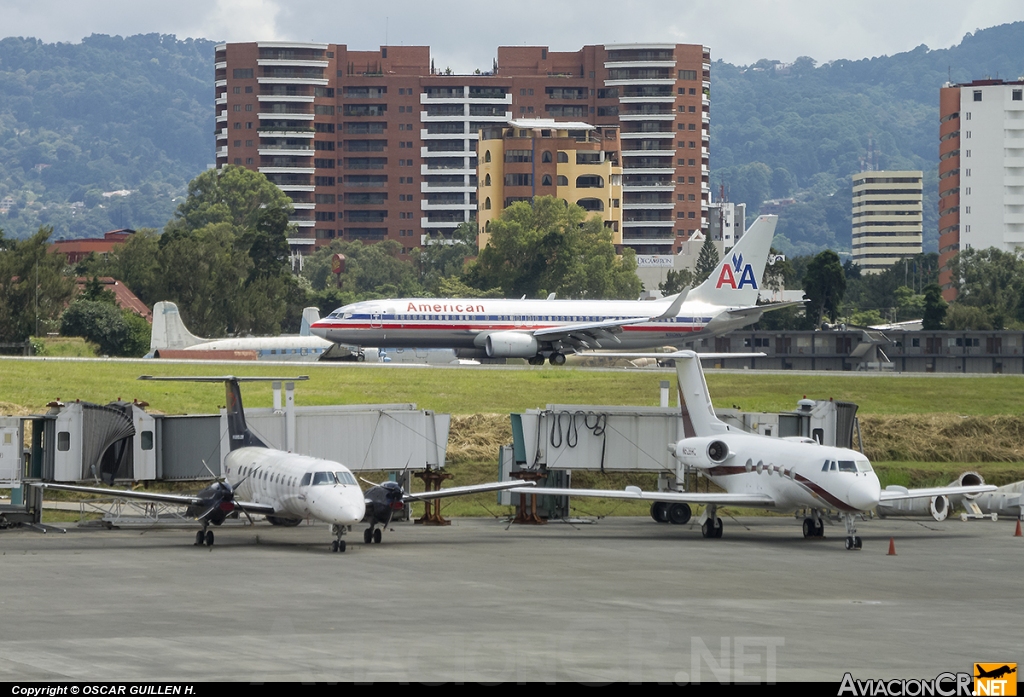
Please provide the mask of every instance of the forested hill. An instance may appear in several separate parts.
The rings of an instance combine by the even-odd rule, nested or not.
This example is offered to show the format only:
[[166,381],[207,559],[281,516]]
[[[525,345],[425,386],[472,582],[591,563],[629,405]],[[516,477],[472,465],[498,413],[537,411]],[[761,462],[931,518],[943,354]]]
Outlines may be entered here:
[[[144,34],[126,38],[94,35],[77,44],[46,44],[34,39],[0,39],[0,211],[13,202],[0,224],[8,235],[25,236],[43,224],[54,225],[57,236],[80,237],[119,227],[161,227],[174,213],[173,197],[184,193],[186,183],[214,161],[213,41]],[[1024,21],[977,31],[952,48],[933,50],[923,46],[902,54],[819,65],[807,57],[785,66],[767,59],[746,67],[717,61],[712,67],[711,160],[713,193],[724,183],[732,201],[745,201],[754,214],[764,199],[794,196],[800,201],[782,212],[778,243],[788,253],[810,253],[826,247],[850,249],[850,176],[858,171],[872,139],[878,167],[920,169],[925,172],[925,251],[936,251],[937,233],[938,90],[945,81],[964,82],[989,76],[1013,80],[1024,73]],[[137,192],[127,197],[103,197],[101,193],[124,189]]]
[[937,251],[938,91],[946,81],[963,82],[990,77],[1014,80],[1024,74],[1024,21],[986,29],[965,36],[958,46],[933,51],[924,45],[905,53],[855,61],[842,60],[818,66],[808,57],[785,66],[765,59],[745,68],[717,61],[712,67],[711,146],[712,189],[716,196],[723,182],[735,202],[745,201],[755,212],[762,200],[797,195],[801,203],[782,212],[778,233],[787,236],[791,252],[812,252],[826,246],[850,249],[850,176],[861,170],[861,158],[867,155],[869,137],[873,142],[878,169],[922,169],[925,173],[925,251]]
[[[95,34],[79,43],[46,44],[35,39],[7,38],[0,40],[0,211],[14,201],[9,213],[0,216],[0,228],[20,238],[33,232],[41,225],[53,225],[57,236],[76,237],[94,235],[118,227],[162,227],[174,212],[173,198],[184,193],[187,183],[214,160],[213,69],[214,42],[151,34],[121,38]],[[133,195],[103,197],[102,192],[133,190]]]

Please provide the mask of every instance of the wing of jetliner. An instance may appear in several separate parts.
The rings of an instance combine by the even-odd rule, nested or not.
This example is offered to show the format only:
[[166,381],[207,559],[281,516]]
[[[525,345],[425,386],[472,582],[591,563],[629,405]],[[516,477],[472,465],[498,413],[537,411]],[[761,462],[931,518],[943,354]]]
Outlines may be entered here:
[[482,484],[453,487],[432,492],[404,493],[403,501],[423,501],[441,498],[512,489],[523,489],[529,491],[534,491],[531,482],[513,481],[495,482]]
[[782,309],[787,307],[800,306],[804,305],[805,301],[792,301],[764,304],[730,309],[726,311],[731,315],[735,317],[744,316]]
[[735,506],[769,508],[776,507],[773,497],[763,494],[742,494],[699,492],[654,492],[644,491],[633,485],[622,490],[573,489],[559,488],[512,488],[510,493],[519,493],[543,495],[626,499],[684,503],[700,505]]
[[882,503],[919,498],[927,498],[935,496],[966,495],[990,492],[998,489],[993,485],[950,486],[910,489],[895,485],[891,485],[880,492],[880,502]]
[[600,348],[602,340],[620,344],[617,334],[621,333],[624,326],[646,323],[676,316],[686,298],[687,290],[675,295],[668,309],[657,315],[595,322],[579,323],[545,328],[533,331],[533,336],[551,342],[563,341],[575,344],[583,348]]
[[[129,490],[53,483],[33,483],[32,485],[41,489],[50,489],[68,491],[103,496],[133,499],[174,504],[185,506],[202,506],[210,504],[211,500],[197,495],[164,493]],[[252,514],[267,515],[273,515],[275,511],[273,506],[232,499],[233,505]]]

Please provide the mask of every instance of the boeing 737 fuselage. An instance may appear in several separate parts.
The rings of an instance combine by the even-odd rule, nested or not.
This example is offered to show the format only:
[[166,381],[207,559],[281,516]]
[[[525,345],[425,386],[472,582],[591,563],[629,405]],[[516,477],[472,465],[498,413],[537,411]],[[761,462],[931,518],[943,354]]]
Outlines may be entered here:
[[311,325],[312,332],[332,342],[349,345],[456,349],[461,357],[526,358],[532,364],[565,362],[565,354],[596,348],[639,349],[681,345],[696,338],[718,335],[757,321],[764,311],[784,305],[756,305],[777,218],[773,216],[760,216],[704,283],[692,290],[660,301],[584,300],[433,299],[417,298],[365,301],[347,305]]

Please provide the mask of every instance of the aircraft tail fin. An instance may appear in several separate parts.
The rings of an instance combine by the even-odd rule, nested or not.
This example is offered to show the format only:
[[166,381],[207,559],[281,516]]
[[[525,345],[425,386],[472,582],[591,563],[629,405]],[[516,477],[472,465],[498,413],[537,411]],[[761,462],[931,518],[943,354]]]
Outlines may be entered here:
[[751,306],[756,304],[778,217],[773,215],[763,215],[758,217],[733,248],[729,250],[709,278],[689,293],[687,300],[722,306]]
[[246,425],[244,412],[238,380],[233,378],[226,378],[224,383],[226,392],[226,407],[229,437],[229,450],[233,451],[243,447],[267,447],[267,445],[251,432]]
[[700,362],[700,355],[692,351],[682,351],[673,356],[675,360],[685,438],[708,436],[728,430],[728,426],[716,416]]
[[162,301],[155,304],[153,311],[153,319],[150,352],[161,349],[181,350],[204,342],[208,339],[197,337],[189,332],[182,321],[178,308],[174,302]]
[[301,327],[299,332],[300,336],[312,336],[311,327],[313,323],[319,321],[320,317],[319,309],[316,307],[308,307],[303,309]]

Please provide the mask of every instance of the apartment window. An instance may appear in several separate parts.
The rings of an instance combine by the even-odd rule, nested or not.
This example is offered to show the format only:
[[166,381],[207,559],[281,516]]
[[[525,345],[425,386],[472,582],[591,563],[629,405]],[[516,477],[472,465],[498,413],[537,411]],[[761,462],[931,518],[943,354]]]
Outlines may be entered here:
[[328,105],[314,105],[314,113],[317,115],[335,115],[335,110],[334,106]]
[[245,87],[244,92],[247,94],[252,94],[253,92],[253,88],[251,85]]
[[695,183],[695,177],[691,176],[689,177],[688,178],[688,183],[693,184]]
[[687,127],[688,130],[692,131],[696,130],[696,125],[692,123],[689,123]]
[[694,106],[689,106],[688,108],[688,112],[691,113],[695,113],[696,111],[696,107]]
[[234,122],[233,127],[235,129],[241,129],[242,125],[242,123],[240,122]]
[[246,104],[245,107],[245,111],[249,112],[253,111],[253,105],[251,104]]
[[238,165],[242,165],[242,159],[240,158],[234,158],[234,164]]
[[696,94],[696,88],[689,88],[688,92],[690,96],[691,95],[695,96]]
[[236,94],[240,94],[241,92],[241,88],[237,86],[233,88],[233,93]]
[[690,211],[687,216],[688,218],[693,219],[695,218],[695,213],[694,211]]
[[335,186],[336,181],[335,177],[319,176],[314,177],[314,182],[315,186]]
[[335,168],[335,159],[314,158],[314,166],[317,168]]
[[697,80],[697,71],[693,70],[678,70],[678,79],[681,80],[691,80],[689,81]]
[[253,74],[254,72],[252,68],[246,69],[239,69],[235,68],[237,69],[233,69],[233,78],[238,79],[248,79],[253,78]]
[[241,105],[237,104],[236,104],[232,106],[233,110],[233,111],[237,112],[241,111]]
[[253,147],[254,143],[254,141],[250,139],[245,141],[246,147]]
[[233,142],[233,146],[236,147],[241,147],[242,140],[234,140]]
[[974,90],[973,93],[973,101],[977,102],[981,102],[982,100],[982,90]]
[[336,203],[336,194],[315,194],[315,203],[320,204],[332,204]]
[[1024,90],[1018,89],[1012,91],[1012,101],[1020,101],[1024,100]]
[[251,130],[253,127],[253,122],[247,122],[245,123],[245,127],[247,130]]
[[695,160],[693,159],[689,159],[688,161],[688,165],[691,166],[695,166]]

